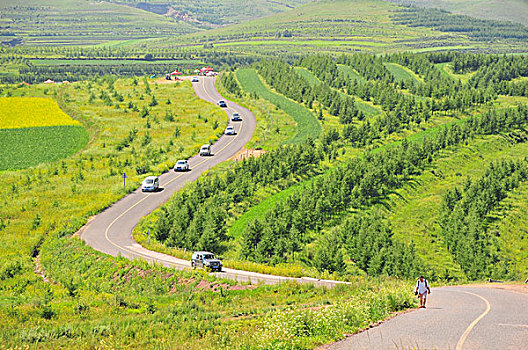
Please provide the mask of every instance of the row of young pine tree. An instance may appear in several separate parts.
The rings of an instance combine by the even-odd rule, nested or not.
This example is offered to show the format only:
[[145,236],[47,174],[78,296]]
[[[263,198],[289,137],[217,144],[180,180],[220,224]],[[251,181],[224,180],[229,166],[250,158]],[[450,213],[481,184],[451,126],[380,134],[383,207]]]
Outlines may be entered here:
[[172,199],[157,212],[155,225],[152,230],[153,236],[159,241],[169,246],[197,250],[201,249],[222,252],[226,247],[226,222],[233,211],[239,210],[248,205],[247,200],[264,187],[272,187],[278,190],[282,190],[303,179],[314,175],[324,155],[321,149],[312,140],[300,145],[294,145],[284,146],[264,154],[257,158],[251,158],[238,162],[230,169],[221,175],[204,176],[190,185],[183,191],[178,192]]
[[501,201],[507,197],[508,193],[518,187],[524,181],[528,180],[528,157],[523,160],[515,161],[503,161],[491,163],[483,176],[472,181],[469,177],[461,189],[456,187],[445,192],[443,196],[440,217],[441,232],[448,250],[467,275],[469,279],[498,278],[504,277],[509,273],[508,262],[501,254],[497,238],[489,233],[490,221],[487,215],[496,208]]
[[[390,192],[404,184],[410,177],[421,173],[441,149],[459,144],[478,135],[503,133],[525,126],[528,122],[528,110],[525,106],[501,111],[491,111],[479,118],[470,118],[463,123],[445,127],[435,136],[420,143],[409,143],[405,141],[382,151],[370,152],[320,176],[268,210],[264,220],[255,220],[249,223],[243,234],[240,255],[244,259],[270,264],[300,260],[322,271],[343,272],[346,268],[345,256],[353,260],[355,267],[373,275],[386,274],[409,277],[415,273],[420,265],[409,262],[409,257],[414,255],[414,247],[393,240],[389,224],[379,224],[376,214],[361,214],[336,226],[343,214],[352,209],[367,209],[376,203],[382,202]],[[249,203],[244,202],[260,188],[274,184],[283,189],[303,178],[314,176],[319,163],[324,157],[324,149],[313,142],[301,145],[281,147],[258,158],[253,158],[238,163],[224,175],[207,176],[180,193],[159,211],[152,231],[156,239],[168,245],[195,250],[202,249],[222,252],[231,238],[226,235],[226,224],[235,212],[243,212]],[[472,277],[486,275],[488,270],[478,266],[476,273],[467,275]]]
[[[318,177],[308,185],[297,191],[268,210],[263,220],[257,219],[249,224],[243,236],[242,253],[244,258],[258,262],[273,264],[291,261],[313,242],[315,235],[323,234],[326,227],[346,212],[354,209],[361,210],[383,201],[387,195],[402,185],[413,175],[419,175],[441,149],[459,144],[477,135],[495,134],[509,131],[528,124],[528,108],[522,107],[498,112],[490,112],[480,118],[471,118],[460,125],[456,124],[444,128],[433,138],[423,140],[421,144],[404,142],[379,152],[366,153],[363,157],[350,160],[346,164]],[[374,257],[369,255],[361,256],[360,250],[356,250],[354,260],[363,262],[359,265],[362,269],[371,270],[370,263]],[[329,269],[317,256],[322,257],[328,255],[316,252],[312,261],[314,266]],[[407,256],[409,247],[399,244],[396,256]],[[369,243],[354,241],[357,247]],[[479,268],[478,273],[484,274],[488,271]],[[324,251],[326,244],[316,245]]]

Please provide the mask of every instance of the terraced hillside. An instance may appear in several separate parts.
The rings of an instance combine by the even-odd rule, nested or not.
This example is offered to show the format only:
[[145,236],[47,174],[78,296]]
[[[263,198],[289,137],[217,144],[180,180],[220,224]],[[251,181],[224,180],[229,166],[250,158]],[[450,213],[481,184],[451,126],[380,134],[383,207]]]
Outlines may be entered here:
[[0,42],[9,45],[55,46],[72,45],[120,45],[143,39],[178,36],[210,28],[261,17],[292,8],[304,2],[303,0],[290,0],[278,2],[256,1],[249,6],[242,0],[220,1],[213,0],[205,1],[158,1],[154,2],[132,1],[53,0],[49,1],[36,0],[31,2],[16,0],[2,0],[0,4]]
[[[274,16],[184,37],[183,39],[148,43],[147,45],[166,47],[177,47],[183,43],[187,46],[200,45],[212,45],[217,48],[262,53],[287,53],[336,51],[341,52],[367,51],[372,52],[387,52],[404,50],[423,51],[446,50],[504,51],[527,50],[522,41],[503,39],[500,33],[493,32],[494,40],[484,43],[463,32],[449,30],[450,25],[459,21],[458,17],[449,15],[441,20],[445,28],[436,25],[424,26],[413,25],[412,21],[419,23],[421,19],[417,16],[408,23],[400,24],[397,19],[398,13],[407,9],[399,5],[381,0],[361,0],[352,2],[347,0],[329,1],[324,0],[306,4]],[[467,17],[465,27],[468,31],[479,30],[483,26],[480,21]],[[435,19],[439,14],[433,10],[424,10],[427,18]],[[506,23],[507,28],[518,31],[518,25]]]

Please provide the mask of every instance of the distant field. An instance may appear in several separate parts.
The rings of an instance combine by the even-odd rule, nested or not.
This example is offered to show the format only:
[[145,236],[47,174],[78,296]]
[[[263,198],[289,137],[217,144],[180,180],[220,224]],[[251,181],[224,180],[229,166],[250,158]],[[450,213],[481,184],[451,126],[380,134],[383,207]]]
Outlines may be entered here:
[[60,109],[56,101],[50,98],[20,97],[4,97],[0,99],[0,129],[41,127],[48,126],[81,125],[78,121],[74,120]]
[[89,142],[89,135],[83,126],[52,126],[50,127],[39,127],[19,129],[0,129],[0,171],[18,169],[22,169],[44,163],[51,162],[68,157],[84,147]]
[[297,133],[295,137],[288,142],[290,143],[296,143],[301,142],[309,138],[317,138],[323,129],[313,113],[303,106],[280,95],[274,93],[266,88],[262,82],[254,69],[238,69],[236,75],[238,80],[245,91],[249,93],[255,93],[260,97],[264,98],[285,111],[288,114],[292,116],[298,125]]
[[141,60],[107,59],[38,59],[32,59],[28,61],[35,65],[46,65],[50,66],[55,65],[80,65],[78,66],[87,65],[123,65],[146,64],[172,64],[176,65],[181,64],[190,64],[203,65],[204,62],[196,60],[151,60],[153,61]]
[[194,32],[196,28],[186,22],[171,20],[170,18],[131,7],[103,1],[63,0],[53,0],[49,1],[35,0],[29,2],[21,0],[0,0],[0,7],[1,15],[0,25],[8,36],[0,36],[0,41],[18,40],[17,44],[32,45],[48,45],[52,46],[63,45],[93,45],[108,42],[168,36]]

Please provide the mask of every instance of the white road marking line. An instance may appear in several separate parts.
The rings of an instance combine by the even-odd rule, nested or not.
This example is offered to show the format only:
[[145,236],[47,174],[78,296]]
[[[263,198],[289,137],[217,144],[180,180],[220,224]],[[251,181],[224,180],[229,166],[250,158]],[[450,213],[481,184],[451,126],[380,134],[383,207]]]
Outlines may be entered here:
[[467,338],[470,333],[480,320],[482,320],[489,312],[491,307],[489,301],[480,295],[469,292],[463,292],[477,297],[483,300],[486,304],[486,310],[478,317],[471,323],[462,335],[458,342],[456,346],[456,350],[461,350],[463,349],[463,345]]

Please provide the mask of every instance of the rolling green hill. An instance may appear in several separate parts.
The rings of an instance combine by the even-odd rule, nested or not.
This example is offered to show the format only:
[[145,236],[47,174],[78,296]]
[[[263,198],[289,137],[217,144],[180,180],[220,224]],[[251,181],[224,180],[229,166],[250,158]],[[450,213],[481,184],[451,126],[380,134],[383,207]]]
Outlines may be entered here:
[[291,9],[301,4],[308,2],[310,0],[291,0],[279,1],[257,0],[248,1],[246,0],[211,0],[199,1],[185,0],[181,1],[173,0],[156,0],[152,1],[138,0],[112,0],[111,2],[122,4],[138,8],[154,13],[177,19],[182,19],[190,23],[199,27],[209,28],[247,21],[253,19],[262,17]]
[[196,30],[193,26],[182,21],[178,21],[130,7],[106,2],[102,2],[79,0],[56,0],[46,1],[40,0],[32,1],[30,6],[26,1],[18,0],[1,0],[0,5],[2,15],[0,19],[1,32],[0,41],[5,42],[12,41],[12,45],[18,44],[33,45],[93,45],[110,42],[116,42],[190,33]]

